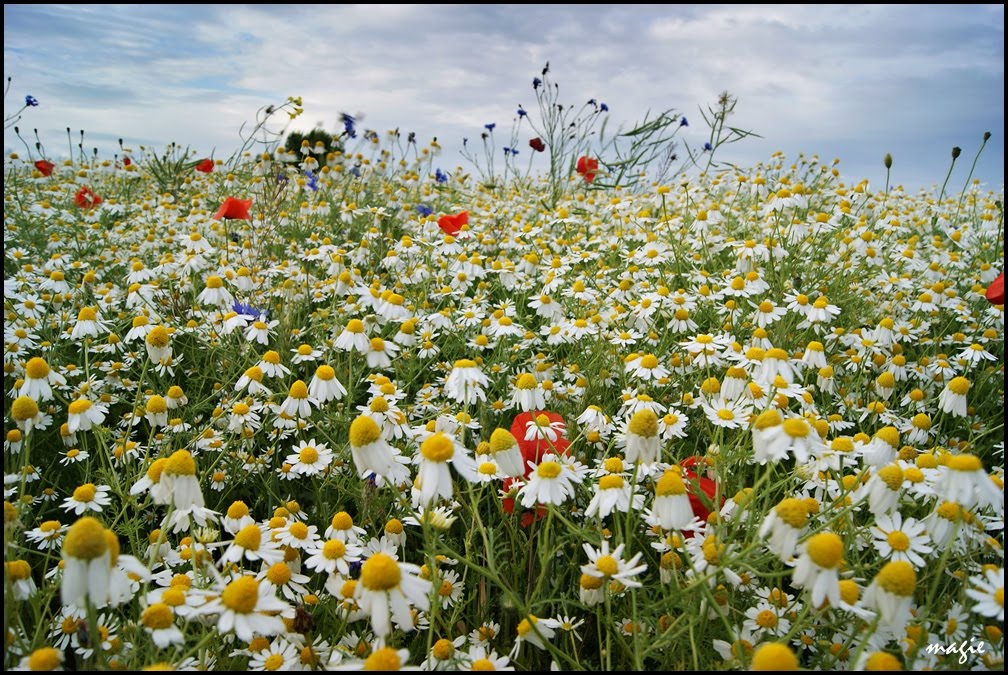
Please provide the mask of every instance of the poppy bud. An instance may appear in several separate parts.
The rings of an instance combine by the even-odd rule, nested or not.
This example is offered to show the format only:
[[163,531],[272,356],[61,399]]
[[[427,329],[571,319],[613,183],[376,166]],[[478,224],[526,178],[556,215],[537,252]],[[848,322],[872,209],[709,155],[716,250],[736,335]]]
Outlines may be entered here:
[[884,164],[886,169],[891,169],[892,163],[892,158],[891,154],[887,153],[886,153],[884,157]]

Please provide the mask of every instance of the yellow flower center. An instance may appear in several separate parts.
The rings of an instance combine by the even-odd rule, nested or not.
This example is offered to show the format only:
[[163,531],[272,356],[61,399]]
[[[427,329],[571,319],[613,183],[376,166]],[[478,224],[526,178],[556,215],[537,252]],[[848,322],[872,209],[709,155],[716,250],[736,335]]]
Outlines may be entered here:
[[497,465],[493,462],[488,461],[486,462],[482,462],[478,467],[478,473],[491,476],[497,474]]
[[603,555],[598,558],[596,562],[596,568],[607,577],[610,577],[616,574],[619,570],[619,565],[616,559],[610,555]]
[[258,600],[259,586],[257,580],[250,576],[243,576],[227,584],[221,595],[221,601],[224,606],[236,613],[243,614],[251,613],[256,607]]
[[655,488],[656,496],[665,496],[682,495],[687,494],[687,488],[678,470],[670,469],[664,472],[662,476],[658,481]]
[[537,475],[542,478],[549,479],[553,479],[560,475],[561,471],[561,465],[555,461],[549,460],[539,464],[537,468]]
[[154,630],[158,630],[167,628],[173,624],[174,619],[174,615],[170,607],[162,601],[151,605],[144,610],[142,616],[142,622],[145,627]]
[[454,453],[454,444],[450,438],[442,432],[436,432],[423,441],[420,448],[422,454],[426,459],[436,462],[442,462],[452,458]]
[[758,613],[755,620],[758,625],[763,628],[772,629],[776,628],[778,621],[777,615],[772,611],[765,609]]
[[165,413],[168,408],[166,400],[162,396],[154,394],[149,398],[146,404],[146,412],[153,414],[158,414]]
[[32,671],[53,671],[58,670],[62,662],[62,652],[52,647],[43,647],[33,651],[29,657],[28,662],[28,669]]
[[291,536],[299,540],[303,540],[308,536],[309,530],[308,526],[298,520],[290,526],[288,530]]
[[50,369],[46,361],[39,357],[34,357],[29,360],[25,366],[25,373],[27,378],[32,379],[44,379],[49,375]]
[[379,337],[375,337],[370,340],[370,347],[372,351],[381,352],[385,350],[385,341]]
[[275,671],[280,669],[284,664],[284,659],[282,655],[274,653],[267,657],[264,662],[263,666],[265,671]]
[[866,661],[864,667],[865,671],[898,671],[903,669],[898,658],[891,654],[879,651],[870,655]]
[[785,498],[774,508],[778,517],[794,529],[800,529],[807,523],[808,513],[807,507],[803,501],[795,498]]
[[246,504],[242,501],[238,500],[233,502],[229,507],[227,511],[227,517],[233,519],[239,519],[249,515],[249,510]]
[[280,356],[278,352],[274,350],[269,350],[264,353],[262,359],[263,361],[272,365],[280,365]]
[[73,492],[73,499],[78,502],[87,503],[93,501],[95,498],[97,490],[96,486],[92,483],[86,483],[76,488]]
[[347,323],[346,330],[353,333],[364,333],[364,326],[362,322],[358,319],[352,319]]
[[335,560],[343,557],[346,552],[346,546],[340,539],[330,539],[323,545],[322,552],[324,557],[330,560]]
[[64,554],[83,560],[90,560],[100,557],[105,554],[108,549],[108,542],[104,534],[105,529],[98,520],[92,517],[86,516],[77,520],[68,530],[63,545]]
[[972,385],[965,377],[958,376],[950,380],[947,385],[948,389],[954,394],[962,396],[966,395]]
[[162,325],[158,325],[153,328],[147,335],[145,339],[146,343],[152,347],[162,349],[168,346],[169,342],[169,334],[166,328]]
[[917,585],[917,576],[911,564],[905,561],[893,561],[886,564],[877,575],[876,579],[880,587],[888,592],[901,597],[911,597]]
[[262,538],[262,532],[257,524],[249,524],[244,527],[235,535],[234,542],[235,545],[248,550],[258,550],[260,546]]
[[904,552],[910,548],[910,541],[906,534],[899,530],[888,533],[887,537],[887,541],[894,551]]
[[206,283],[206,287],[210,289],[218,289],[223,287],[223,281],[220,276],[212,275],[207,278]]
[[652,354],[646,354],[640,358],[640,367],[650,370],[657,368],[659,364],[659,362],[656,356]]
[[651,438],[657,436],[658,430],[658,418],[654,411],[649,408],[643,408],[635,413],[628,422],[627,427],[628,431],[639,436],[646,438]]
[[319,459],[319,454],[315,447],[309,446],[305,446],[299,453],[299,461],[304,464],[309,465],[314,464]]
[[386,554],[379,552],[373,555],[364,562],[361,569],[360,581],[367,589],[375,591],[386,591],[399,585],[402,574],[398,564],[393,558]]
[[948,458],[947,468],[958,471],[969,472],[978,471],[983,469],[982,461],[977,456],[965,454],[963,455],[956,455]]
[[879,469],[877,474],[880,480],[884,482],[890,490],[895,491],[899,489],[903,481],[903,472],[898,464],[892,464]]
[[388,401],[382,396],[376,396],[369,405],[369,409],[373,412],[378,413],[387,413],[390,408]]
[[195,476],[196,472],[196,467],[195,462],[190,452],[185,450],[178,450],[169,457],[164,469],[164,472],[170,475],[178,475]]
[[251,380],[261,383],[263,379],[264,374],[261,368],[257,365],[249,368],[244,372],[244,375]]
[[804,438],[808,436],[811,430],[808,424],[805,420],[798,418],[789,418],[783,422],[782,427],[785,433],[793,438]]
[[600,478],[599,483],[599,487],[601,490],[612,489],[621,489],[624,485],[624,481],[622,477],[623,476],[611,474],[610,475],[606,475]]
[[289,582],[292,576],[291,568],[284,562],[277,562],[268,569],[266,577],[273,585],[280,586]]
[[396,649],[389,647],[383,647],[376,650],[364,660],[363,670],[370,671],[396,671],[401,669],[402,663]]
[[319,380],[326,381],[331,381],[335,379],[335,371],[330,365],[322,365],[316,368],[315,375]]
[[843,541],[838,535],[828,532],[824,532],[815,535],[808,540],[806,551],[815,564],[824,569],[834,569],[839,563],[843,554]]
[[91,401],[85,398],[80,398],[71,403],[68,407],[69,414],[75,415],[79,415],[83,414],[92,407]]
[[14,420],[18,422],[23,422],[34,418],[39,414],[39,410],[38,406],[34,400],[26,395],[21,395],[11,404],[11,415]]
[[798,670],[798,660],[791,648],[784,644],[771,642],[760,645],[753,653],[751,666],[754,671],[789,671]]
[[381,436],[381,430],[377,423],[370,416],[364,415],[360,415],[350,424],[349,435],[350,444],[355,447],[362,447],[370,444],[378,440]]
[[292,384],[289,390],[289,396],[294,399],[302,400],[308,398],[308,389],[306,383],[299,379]]
[[331,525],[335,530],[346,531],[350,530],[353,526],[353,519],[346,511],[340,511],[333,516],[331,520]]
[[580,578],[580,587],[589,590],[595,590],[600,589],[604,582],[604,578],[591,576],[583,573]]

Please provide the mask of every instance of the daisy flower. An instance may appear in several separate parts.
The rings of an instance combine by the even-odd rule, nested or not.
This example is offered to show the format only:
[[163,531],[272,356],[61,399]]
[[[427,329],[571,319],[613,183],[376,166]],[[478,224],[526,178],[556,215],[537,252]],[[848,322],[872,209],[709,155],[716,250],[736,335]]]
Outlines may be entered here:
[[413,607],[425,612],[429,607],[429,597],[432,585],[430,581],[419,577],[420,569],[418,565],[398,561],[387,553],[376,552],[364,561],[353,597],[369,617],[375,634],[383,639],[390,635],[393,621],[399,629],[408,632],[414,628],[412,612]]
[[266,648],[259,650],[252,654],[248,663],[248,671],[290,671],[300,669],[300,651],[298,647],[282,637],[277,637]]
[[333,344],[333,348],[343,351],[356,351],[362,354],[366,354],[370,349],[370,340],[365,331],[365,327],[362,321],[358,319],[350,319],[345,327],[337,337]]
[[422,441],[414,461],[419,465],[415,486],[418,490],[421,503],[429,505],[437,496],[450,501],[453,495],[453,484],[451,474],[447,468],[450,463],[461,476],[469,481],[475,481],[477,472],[475,463],[467,449],[455,440],[453,436],[443,432],[437,431]]
[[283,547],[300,550],[313,550],[319,542],[318,529],[317,525],[308,525],[299,520],[293,520],[281,528],[274,530],[273,539]]
[[310,399],[309,391],[307,385],[302,380],[298,379],[290,386],[288,395],[285,400],[281,403],[277,412],[279,416],[285,416],[295,419],[307,419],[311,417],[312,408],[311,404],[315,402]]
[[249,642],[257,635],[270,636],[284,633],[286,629],[280,613],[290,611],[291,605],[275,596],[271,584],[258,581],[254,576],[242,575],[228,582],[221,591],[219,595],[197,609],[196,615],[217,615],[216,628],[220,634],[234,633],[239,640]]
[[175,624],[175,614],[173,608],[163,602],[157,602],[148,606],[143,610],[140,623],[158,648],[165,649],[172,645],[181,646],[185,644],[185,638],[180,629]]
[[329,526],[324,533],[325,538],[336,538],[347,543],[358,543],[366,534],[365,529],[355,525],[352,516],[345,511],[340,511],[332,516]]
[[681,530],[686,528],[694,521],[694,512],[690,501],[689,492],[682,475],[682,469],[676,465],[665,470],[663,474],[655,484],[655,495],[652,507],[652,514],[663,530]]
[[399,346],[390,340],[385,340],[379,337],[372,337],[369,343],[369,350],[365,353],[368,367],[375,369],[389,368],[392,364],[392,358],[395,357],[400,348]]
[[333,460],[334,456],[332,451],[323,443],[317,443],[314,438],[309,441],[302,441],[292,448],[294,452],[286,457],[285,462],[292,465],[292,471],[300,475],[311,476],[322,474]]
[[813,607],[820,608],[825,600],[829,600],[831,606],[839,606],[841,596],[838,572],[844,553],[842,538],[831,532],[821,532],[808,539],[804,546],[804,551],[794,564],[792,580],[795,585],[810,590]]
[[27,435],[35,428],[41,429],[48,425],[46,421],[46,415],[40,410],[36,401],[27,395],[20,395],[11,403],[10,410],[10,415],[20,431]]
[[73,434],[79,431],[86,431],[102,423],[105,419],[108,408],[104,403],[92,401],[85,397],[81,397],[68,405],[68,433]]
[[38,549],[43,551],[56,549],[62,546],[63,538],[68,526],[61,523],[57,520],[48,520],[43,522],[38,526],[25,532],[25,535],[29,541],[35,543]]
[[772,551],[785,563],[791,560],[797,547],[797,541],[803,532],[808,520],[808,509],[806,503],[800,499],[790,497],[782,500],[767,514],[759,530],[759,536],[764,539],[769,535],[770,540],[767,546]]
[[272,530],[267,526],[254,523],[243,526],[235,535],[233,539],[221,556],[218,562],[222,568],[231,563],[240,563],[244,560],[254,561],[260,560],[265,564],[272,564],[283,561],[285,554],[279,543],[272,538]]
[[617,443],[624,451],[624,457],[629,462],[650,465],[658,460],[661,447],[661,439],[658,433],[659,429],[658,416],[655,411],[650,408],[641,408],[632,414],[622,425],[622,429],[616,436]]
[[753,411],[753,406],[743,399],[733,400],[727,400],[721,397],[710,399],[706,397],[701,397],[700,405],[709,421],[716,426],[731,429],[740,429],[747,426],[749,417]]
[[526,372],[518,376],[514,382],[509,406],[525,412],[544,409],[546,405],[546,395],[541,383],[530,373]]
[[64,500],[61,507],[67,511],[80,515],[88,511],[100,512],[111,503],[110,493],[111,487],[107,485],[96,486],[92,483],[86,483],[75,488],[71,496]]
[[624,513],[629,511],[632,503],[634,509],[639,510],[643,507],[644,495],[636,493],[633,483],[629,483],[624,475],[620,473],[609,473],[599,477],[594,487],[592,498],[585,510],[585,517],[597,516],[604,519],[615,510]]
[[360,414],[351,424],[349,430],[349,439],[352,458],[357,469],[359,477],[364,478],[371,474],[394,485],[399,485],[409,482],[409,471],[405,465],[409,460],[396,448],[387,443],[384,437],[384,433],[378,423],[370,415]]
[[518,652],[522,642],[527,642],[541,649],[546,650],[544,642],[553,639],[555,631],[559,626],[559,622],[554,619],[543,619],[529,613],[518,625],[516,631],[517,633],[514,646],[510,655],[512,659]]
[[917,576],[912,565],[903,559],[886,563],[875,577],[866,590],[863,598],[865,606],[879,612],[881,623],[896,632],[902,632],[907,623],[912,619],[911,607],[917,583]]
[[82,607],[81,599],[86,597],[97,606],[107,603],[111,580],[112,553],[104,526],[96,519],[89,516],[83,516],[70,526],[63,541],[62,552],[63,568],[61,578],[61,598],[64,606],[72,605]]
[[751,669],[755,671],[799,671],[799,662],[795,653],[787,644],[780,642],[763,642],[753,652],[751,662]]
[[536,504],[549,504],[558,505],[574,497],[575,486],[578,481],[578,476],[566,462],[561,461],[559,457],[551,452],[545,452],[538,464],[528,463],[533,469],[527,481],[523,484],[518,493],[522,506],[529,508]]
[[933,550],[929,544],[930,538],[926,532],[924,523],[913,518],[909,518],[904,521],[901,513],[897,511],[890,515],[881,515],[876,517],[876,521],[871,530],[874,546],[883,558],[893,560],[903,560],[909,562],[917,569],[923,568],[926,564],[922,555],[929,555]]
[[593,577],[617,581],[625,588],[637,588],[642,587],[642,583],[635,578],[647,569],[647,564],[638,564],[643,554],[639,552],[627,561],[622,558],[625,544],[621,543],[610,553],[609,548],[609,539],[602,539],[600,548],[596,550],[588,543],[583,544],[583,548],[589,559],[589,563],[581,565],[581,573]]
[[945,499],[959,503],[966,508],[981,506],[1003,507],[1004,499],[1003,490],[984,469],[981,459],[973,454],[957,454],[949,457],[936,482],[935,491]]
[[275,332],[275,328],[279,325],[279,320],[266,321],[261,317],[253,321],[244,330],[245,338],[249,343],[254,342],[263,345],[267,345],[270,339]]
[[482,671],[511,671],[516,670],[507,655],[500,656],[488,645],[477,644],[470,647],[461,657],[462,663],[458,668],[459,670]]
[[359,563],[362,552],[361,547],[353,542],[348,542],[335,538],[316,542],[313,548],[308,551],[310,555],[304,562],[304,566],[314,571],[332,576],[337,574],[346,579],[350,576],[350,565]]
[[326,364],[322,364],[317,367],[308,387],[308,398],[319,407],[331,400],[341,400],[347,393],[346,389],[336,377],[334,368]]
[[[256,365],[265,377],[280,378],[285,377],[291,373],[290,369],[285,366],[281,361],[280,354],[274,350],[267,350]],[[256,375],[253,371],[252,375]]]
[[454,364],[451,370],[444,380],[443,392],[447,397],[463,405],[472,405],[486,400],[485,388],[490,384],[487,376],[480,370],[475,361],[468,359],[458,359]]
[[297,364],[313,362],[322,357],[323,352],[307,343],[302,343],[296,348],[290,350],[292,354],[291,360],[293,364]]
[[967,595],[975,601],[970,611],[1003,623],[1004,619],[1004,608],[1003,604],[1004,592],[1004,567],[996,568],[986,565],[981,576],[974,575],[969,578],[969,585],[966,590]]
[[52,386],[65,386],[67,382],[65,377],[50,368],[47,362],[42,357],[33,357],[25,364],[24,379],[22,386],[18,390],[19,395],[27,396],[37,402],[51,400],[53,397]]
[[967,416],[967,400],[966,396],[971,387],[970,381],[960,375],[949,380],[939,395],[938,400],[939,409],[954,416],[963,417]]
[[498,427],[492,432],[487,449],[488,453],[504,475],[511,477],[524,476],[525,470],[523,456],[517,440],[508,429]]

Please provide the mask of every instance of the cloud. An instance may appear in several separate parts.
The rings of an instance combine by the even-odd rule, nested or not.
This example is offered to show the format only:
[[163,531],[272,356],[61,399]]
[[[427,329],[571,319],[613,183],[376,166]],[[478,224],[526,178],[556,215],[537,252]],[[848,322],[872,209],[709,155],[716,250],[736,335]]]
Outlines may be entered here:
[[[444,166],[464,163],[458,152],[462,138],[477,138],[485,123],[495,122],[497,147],[504,145],[519,103],[532,113],[537,109],[531,82],[548,60],[563,104],[579,106],[591,97],[609,104],[612,125],[629,125],[651,113],[673,108],[691,119],[684,137],[696,146],[707,139],[699,113],[726,90],[738,99],[733,123],[762,135],[727,148],[725,158],[743,164],[766,160],[776,150],[840,158],[852,181],[867,177],[879,184],[884,177],[880,156],[906,157],[904,181],[915,188],[942,181],[951,144],[976,148],[984,131],[995,133],[977,171],[993,188],[1003,184],[1004,55],[1003,6],[797,5],[597,5],[573,8],[554,5],[144,5],[4,5],[5,74],[14,78],[15,90],[34,94],[43,105],[29,110],[22,125],[60,136],[68,126],[106,137],[180,143],[220,154],[239,145],[238,128],[262,107],[302,95],[306,114],[292,124],[303,131],[319,123],[335,131],[341,111],[362,116],[365,128],[413,130],[422,144],[436,136],[445,149]],[[5,149],[19,145],[7,131]]]

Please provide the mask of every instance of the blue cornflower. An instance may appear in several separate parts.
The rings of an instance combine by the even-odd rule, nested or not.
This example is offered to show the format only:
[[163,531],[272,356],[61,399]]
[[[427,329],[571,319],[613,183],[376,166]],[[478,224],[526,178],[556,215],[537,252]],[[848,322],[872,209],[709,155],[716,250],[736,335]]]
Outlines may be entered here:
[[356,177],[360,177],[361,176],[361,172],[359,167],[355,166],[350,169],[350,173]]
[[518,107],[517,113],[519,117],[523,117],[527,115],[527,113],[522,107]]
[[237,300],[233,302],[232,308],[237,314],[251,317],[262,320],[266,320],[268,317],[268,310],[265,309],[259,310],[249,303],[243,303]]
[[34,96],[26,95],[25,98],[25,106],[36,107],[40,104]]
[[343,124],[345,133],[351,138],[356,138],[356,133],[355,128],[356,120],[350,115],[345,113],[341,113],[341,121]]
[[712,146],[710,142],[705,142],[704,146],[704,150],[705,152],[710,151],[712,151]]
[[444,172],[439,168],[437,168],[435,174],[435,178],[438,183],[446,183],[448,180],[448,174]]
[[607,104],[605,103],[601,103],[600,106],[600,111],[603,112],[608,112],[609,108]]
[[288,176],[282,171],[281,171],[277,173],[276,179],[278,183],[286,183],[288,180]]
[[489,123],[484,125],[485,127],[488,131],[492,132],[496,125],[495,123]]
[[416,209],[417,214],[421,217],[425,217],[431,215],[433,212],[433,208],[425,204],[417,204]]
[[306,187],[310,189],[314,192],[318,190],[318,179],[317,175],[310,171],[305,171],[306,181]]
[[534,77],[533,80],[533,86],[534,90],[539,88],[538,87],[542,85],[542,80],[538,77]]
[[512,154],[515,155],[519,154],[519,151],[516,149],[512,148],[511,151]]
[[684,115],[681,119],[680,126],[688,126],[688,121],[686,117]]

